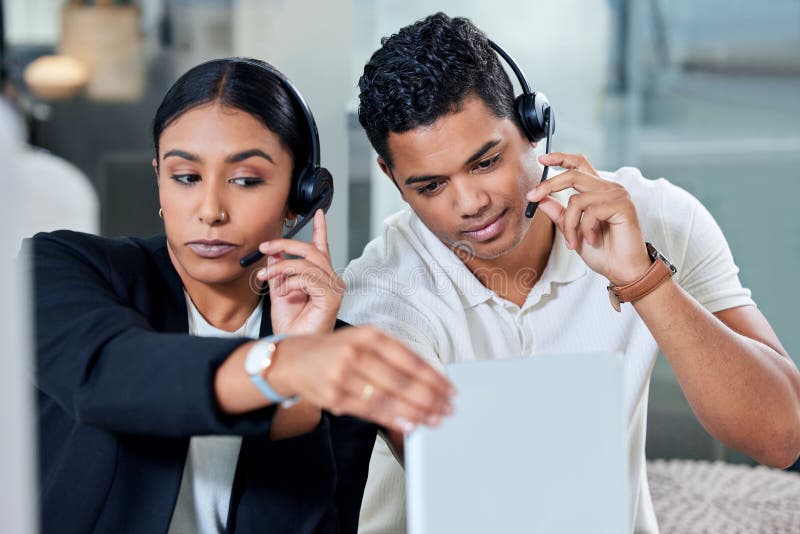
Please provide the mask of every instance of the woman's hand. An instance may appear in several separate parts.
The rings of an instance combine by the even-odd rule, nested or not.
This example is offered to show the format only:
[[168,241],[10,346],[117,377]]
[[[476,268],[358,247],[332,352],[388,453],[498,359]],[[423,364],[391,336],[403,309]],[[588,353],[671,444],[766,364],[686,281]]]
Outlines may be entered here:
[[446,377],[396,339],[372,327],[350,327],[328,334],[290,337],[279,342],[274,363],[266,379],[278,393],[286,396],[299,395],[304,402],[327,410],[334,414],[345,414],[371,420],[389,429],[401,432],[410,432],[417,424],[437,425],[442,417],[452,412],[450,398],[455,392]]
[[[292,334],[305,334],[329,332],[333,329],[345,289],[344,283],[332,268],[327,241],[327,232],[325,218],[321,209],[314,214],[312,243],[283,239],[279,239],[262,243],[258,249],[267,257],[266,267],[257,272],[257,280],[268,282],[271,307],[272,330],[277,333]],[[299,257],[294,259],[286,259],[287,254]]]

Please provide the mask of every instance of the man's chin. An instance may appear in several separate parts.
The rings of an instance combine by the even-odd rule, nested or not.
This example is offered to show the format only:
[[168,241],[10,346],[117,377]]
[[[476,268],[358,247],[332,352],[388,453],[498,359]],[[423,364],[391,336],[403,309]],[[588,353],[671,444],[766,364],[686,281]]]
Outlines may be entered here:
[[477,253],[473,256],[475,260],[476,259],[483,261],[490,261],[495,260],[502,257],[511,251],[508,249],[502,249],[502,250],[482,252],[483,253]]
[[496,259],[510,252],[514,247],[503,246],[498,243],[477,243],[470,241],[462,240],[451,243],[450,248],[465,264],[474,259],[488,261]]
[[466,263],[471,260],[490,261],[500,258],[514,251],[524,240],[524,234],[514,237],[504,234],[488,242],[477,242],[469,240],[462,240],[451,242],[450,247],[461,260]]

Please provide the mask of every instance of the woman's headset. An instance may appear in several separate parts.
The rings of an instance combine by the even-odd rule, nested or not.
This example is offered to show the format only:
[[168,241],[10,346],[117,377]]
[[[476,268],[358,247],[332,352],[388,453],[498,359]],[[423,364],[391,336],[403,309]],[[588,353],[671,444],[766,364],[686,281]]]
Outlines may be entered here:
[[[552,136],[555,130],[555,118],[554,113],[547,98],[543,93],[532,91],[521,69],[509,54],[493,41],[488,40],[489,44],[506,62],[512,69],[516,76],[523,91],[515,100],[517,115],[526,137],[532,142],[539,142],[546,137],[546,154],[551,153],[551,146]],[[525,216],[529,218],[533,217],[538,204],[530,201],[526,207]],[[545,165],[541,181],[546,181],[549,167]]]
[[[309,159],[293,181],[291,186],[288,203],[291,210],[304,218],[283,237],[290,240],[312,219],[315,212],[320,208],[326,213],[333,199],[334,188],[332,175],[328,170],[320,165],[320,146],[318,130],[312,112],[299,91],[288,79],[275,69],[266,63],[260,63],[243,58],[236,58],[236,63],[249,65],[264,70],[275,76],[292,97],[302,112],[309,133],[310,149]],[[264,256],[260,251],[256,250],[240,260],[240,266],[245,267],[250,266]]]

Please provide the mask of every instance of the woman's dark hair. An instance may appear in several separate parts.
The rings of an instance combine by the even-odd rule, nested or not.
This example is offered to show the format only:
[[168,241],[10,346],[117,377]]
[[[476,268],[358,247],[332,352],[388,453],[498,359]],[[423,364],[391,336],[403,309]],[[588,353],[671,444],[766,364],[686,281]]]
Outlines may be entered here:
[[475,95],[483,101],[496,117],[516,119],[513,87],[496,54],[491,48],[485,35],[466,18],[451,18],[440,12],[401,29],[395,34],[381,40],[382,46],[373,55],[365,67],[359,82],[360,95],[359,120],[376,152],[391,168],[392,164],[388,148],[388,136],[390,132],[401,133],[421,126],[430,125],[444,115],[459,111],[466,96]]
[[307,124],[297,102],[284,85],[277,70],[266,62],[248,58],[226,58],[207,62],[194,67],[181,76],[167,92],[155,115],[152,132],[157,163],[159,156],[159,139],[164,129],[186,112],[198,106],[214,102],[248,113],[277,135],[293,157],[293,180],[309,160],[309,133]]

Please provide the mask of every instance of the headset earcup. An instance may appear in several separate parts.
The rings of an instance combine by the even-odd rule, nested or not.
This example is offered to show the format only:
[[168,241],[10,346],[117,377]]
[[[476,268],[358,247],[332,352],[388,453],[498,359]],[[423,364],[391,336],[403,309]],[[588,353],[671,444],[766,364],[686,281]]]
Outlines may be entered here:
[[299,177],[294,185],[294,189],[289,201],[289,206],[292,211],[301,216],[306,217],[320,197],[325,196],[326,200],[322,203],[321,207],[326,213],[332,202],[334,189],[332,175],[325,167],[313,167],[305,170]]
[[[526,93],[519,96],[516,100],[517,112],[523,129],[528,139],[532,142],[536,142],[540,141],[547,136],[547,128],[545,122],[545,111],[550,108],[549,102],[544,94],[540,93]],[[553,124],[553,128],[555,128],[554,116],[551,109],[550,114]]]

